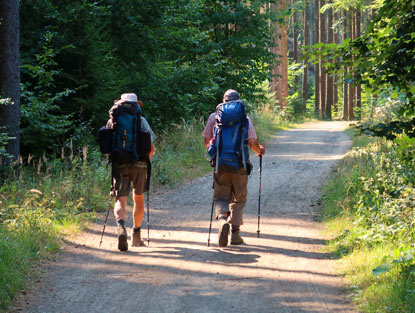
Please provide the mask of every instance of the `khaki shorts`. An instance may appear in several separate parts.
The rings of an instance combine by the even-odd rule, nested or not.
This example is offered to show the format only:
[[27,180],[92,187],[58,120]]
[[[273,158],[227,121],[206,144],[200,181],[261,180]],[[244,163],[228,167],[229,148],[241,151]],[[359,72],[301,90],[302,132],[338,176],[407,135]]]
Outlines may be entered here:
[[115,191],[116,197],[121,197],[128,196],[130,191],[131,182],[132,180],[134,193],[136,195],[142,195],[146,191],[147,171],[147,164],[144,162],[138,162],[131,165],[119,165],[116,163],[113,164],[113,177],[115,181]]

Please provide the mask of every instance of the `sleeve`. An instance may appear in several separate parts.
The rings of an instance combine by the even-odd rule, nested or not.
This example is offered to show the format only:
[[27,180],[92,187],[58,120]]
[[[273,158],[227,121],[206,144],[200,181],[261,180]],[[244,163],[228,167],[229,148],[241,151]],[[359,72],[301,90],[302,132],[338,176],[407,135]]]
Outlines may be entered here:
[[209,141],[212,137],[213,139],[213,128],[215,124],[215,119],[216,113],[212,113],[209,117],[203,132],[202,135],[204,137],[208,139]]
[[141,128],[145,129],[145,130],[149,131],[151,138],[152,142],[154,143],[154,142],[156,138],[156,136],[152,130],[149,124],[145,118],[141,116]]
[[251,119],[250,118],[249,116],[248,118],[247,116],[249,125],[248,130],[248,134],[247,139],[257,139],[257,135],[255,130],[254,127],[254,126]]

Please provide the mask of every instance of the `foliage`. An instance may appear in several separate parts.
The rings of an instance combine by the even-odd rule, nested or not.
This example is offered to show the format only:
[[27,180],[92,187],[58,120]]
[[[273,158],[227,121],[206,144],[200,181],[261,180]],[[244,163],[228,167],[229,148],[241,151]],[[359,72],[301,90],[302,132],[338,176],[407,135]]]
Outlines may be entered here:
[[51,46],[51,42],[53,38],[52,33],[46,33],[41,53],[36,54],[36,65],[22,63],[22,71],[31,77],[31,82],[27,81],[22,85],[21,124],[21,149],[24,154],[31,152],[37,155],[40,155],[45,152],[56,151],[58,146],[62,144],[72,124],[70,116],[62,114],[59,104],[62,104],[63,97],[68,97],[74,90],[67,89],[56,93],[55,85],[56,77],[62,74],[55,68],[57,64],[55,61],[56,54]]
[[345,39],[341,45],[320,43],[306,49],[310,52],[307,57],[316,63],[321,57],[327,60],[334,59],[341,59],[340,62],[324,64],[330,72],[342,73],[344,66],[354,67],[354,71],[346,76],[346,82],[362,83],[375,94],[379,94],[383,90],[387,90],[392,97],[396,98],[402,93],[405,97],[405,104],[400,111],[400,115],[410,116],[415,113],[415,67],[412,61],[415,55],[415,14],[412,0],[386,0],[381,2],[375,17],[369,24],[363,35],[353,40]]
[[[15,138],[9,136],[5,127],[0,127],[0,161],[2,157],[3,158],[10,158],[11,156],[7,153],[6,148],[8,141]],[[0,106],[4,106],[9,104],[11,100],[10,98],[2,99],[0,97]],[[1,162],[0,162],[1,165],[3,163]]]
[[415,138],[415,117],[411,120],[405,120],[407,121],[400,120],[394,121],[387,123],[378,123],[373,125],[373,123],[367,122],[357,126],[358,131],[367,135],[380,137],[384,137],[390,140],[396,139],[399,134],[406,134],[410,138]]
[[287,98],[288,110],[296,114],[304,113],[306,109],[305,105],[306,105],[302,98],[301,90],[296,85],[296,81],[298,82],[297,78],[300,77],[303,71],[303,67],[300,63],[296,63],[294,61],[290,63],[288,70],[288,82],[290,90],[290,94]]
[[[248,1],[231,0],[223,1],[174,0],[164,1],[149,1],[139,0],[86,2],[80,0],[59,2],[59,6],[53,0],[23,0],[21,4],[21,17],[22,57],[25,65],[22,80],[27,88],[36,86],[40,62],[33,56],[46,54],[42,46],[48,36],[53,37],[48,42],[48,48],[52,53],[53,64],[42,65],[45,72],[54,73],[53,88],[46,88],[49,95],[62,95],[62,90],[70,91],[54,102],[40,94],[35,94],[36,101],[28,101],[25,105],[27,116],[35,114],[41,105],[46,106],[52,116],[61,116],[60,122],[71,121],[76,124],[89,124],[93,130],[99,128],[108,117],[108,110],[114,100],[124,92],[135,92],[144,103],[145,116],[156,131],[169,130],[170,124],[207,116],[221,100],[224,91],[229,88],[237,89],[244,98],[253,102],[255,98],[263,99],[266,94],[259,86],[268,76],[272,55],[268,48],[271,39],[267,13],[262,10],[264,0]],[[70,125],[61,128],[65,140],[73,134]],[[27,142],[26,153],[35,148],[33,142]],[[44,120],[44,124],[51,125],[51,117]],[[23,131],[30,129],[29,125],[23,124]],[[38,67],[28,72],[29,66]]]
[[152,175],[157,185],[173,185],[186,179],[196,178],[202,174],[207,173],[210,169],[209,163],[206,160],[206,148],[204,147],[202,133],[204,125],[203,119],[199,120],[195,119],[189,122],[183,121],[179,124],[172,124],[170,129],[162,132],[156,143],[156,152],[153,158],[152,171]]
[[[339,254],[344,256],[342,262],[345,266],[346,274],[353,288],[357,300],[361,305],[363,312],[413,312],[415,283],[413,254],[414,248],[415,192],[413,187],[415,183],[414,143],[412,138],[400,134],[393,142],[379,137],[371,138],[361,135],[354,138],[355,145],[359,139],[361,144],[354,148],[342,166],[338,169],[338,173],[325,188],[325,195],[326,218],[338,216],[347,221],[338,236],[332,241],[332,246]],[[379,308],[379,298],[382,303]]]
[[100,192],[109,189],[109,172],[101,164],[100,154],[93,150],[88,152],[84,147],[82,157],[75,157],[72,151],[63,151],[62,159],[49,159],[45,156],[35,160],[30,156],[19,172],[18,180],[8,181],[0,186],[0,270],[2,279],[0,281],[0,308],[5,308],[10,302],[14,294],[27,286],[28,277],[34,278],[36,274],[35,267],[39,259],[50,257],[60,247],[60,239],[64,233],[78,228],[91,216],[92,212],[102,210],[107,192]]

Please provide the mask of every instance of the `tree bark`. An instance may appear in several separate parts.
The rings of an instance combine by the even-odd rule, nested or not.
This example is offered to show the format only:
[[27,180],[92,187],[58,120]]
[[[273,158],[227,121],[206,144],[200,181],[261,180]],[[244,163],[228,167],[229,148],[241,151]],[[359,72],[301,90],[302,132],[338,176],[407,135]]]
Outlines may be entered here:
[[[293,17],[293,54],[294,62],[297,63],[298,63],[299,59],[298,52],[298,30],[297,26],[298,22],[298,18],[295,6],[295,0],[293,0],[292,3],[292,7],[294,8]],[[299,87],[299,77],[297,74],[295,77],[295,90],[297,91]]]
[[[356,8],[355,19],[355,30],[354,39],[360,37],[361,31],[361,12],[359,8],[357,10]],[[358,114],[358,118],[360,121],[361,117],[361,109],[362,105],[361,100],[361,92],[362,90],[361,85],[359,82],[356,86],[356,91],[355,89],[356,95],[356,105],[358,108],[359,109]]]
[[[344,65],[343,70],[344,68],[343,79],[343,118],[344,120],[348,120],[349,116],[348,110],[349,94],[348,96],[349,87],[347,82],[346,81],[347,76],[348,72],[348,67]],[[344,12],[344,20],[343,27],[344,25],[343,36],[343,40],[347,38],[348,38],[348,24],[349,22],[347,18],[347,14],[348,13]]]
[[[320,114],[320,64],[315,64],[314,66],[315,74],[314,72],[315,78],[315,102],[314,113],[317,118]],[[314,14],[314,44],[318,43],[320,39],[320,35],[319,34],[320,30],[319,26],[320,22],[319,23],[320,18],[319,9],[320,8],[319,4],[319,0],[314,0],[314,9],[315,7]]]
[[[275,89],[276,95],[280,108],[282,109],[286,108],[287,104],[288,90],[288,47],[287,30],[287,26],[285,22],[283,25],[276,23],[274,25],[274,39],[277,47],[275,52],[277,61],[273,68],[273,85]],[[278,9],[274,3],[270,4],[274,13],[277,10],[286,10],[287,3],[286,0],[281,0]]]
[[[304,103],[304,110],[305,110],[307,98],[308,80],[308,62],[304,60],[303,69],[302,92],[302,96]],[[309,34],[309,1],[305,0],[304,19],[304,45],[307,46],[309,45]]]
[[[348,110],[348,120],[354,120],[354,100],[355,88],[353,84],[354,83],[349,83],[349,89]],[[353,39],[353,33],[354,35],[353,28],[353,16],[352,12],[348,11],[347,17],[348,21],[348,34],[349,32],[351,38]],[[349,67],[349,72],[352,79],[353,77],[353,67]]]
[[[324,61],[326,60],[322,59],[320,61],[320,117],[323,118],[325,114],[326,110],[326,73],[325,68],[321,65],[326,62]],[[320,14],[320,42],[325,43],[326,43],[326,15],[327,14],[324,13]],[[325,0],[320,0],[320,8],[324,6],[325,4]]]
[[[330,119],[332,118],[332,111],[334,96],[333,91],[333,87],[334,83],[333,76],[332,74],[327,74],[326,95],[326,99],[325,118]],[[333,9],[329,9],[327,12],[327,42],[330,44],[334,42],[333,25]],[[326,62],[331,63],[334,61],[330,59]]]
[[[8,154],[12,155],[13,161],[18,158],[20,151],[20,130],[19,126],[20,122],[20,75],[19,28],[19,0],[0,0],[0,98],[10,98],[12,103],[5,106],[0,106],[0,127],[5,129],[0,129],[1,132],[6,131],[9,137],[13,137],[15,139],[10,139],[7,145],[6,150]],[[2,165],[10,164],[8,158],[2,158]]]
[[[339,75],[334,75],[333,92],[333,112],[337,112],[339,111],[338,104],[339,98],[338,91],[339,79]],[[339,23],[337,22],[341,20],[341,14],[342,13],[338,12],[334,14],[333,23],[334,25],[339,25],[336,28],[337,29],[333,30],[334,34],[334,41],[337,45],[341,44],[341,39],[340,34],[341,36],[341,30],[340,25],[337,24]],[[335,58],[334,62],[338,62],[340,60]]]

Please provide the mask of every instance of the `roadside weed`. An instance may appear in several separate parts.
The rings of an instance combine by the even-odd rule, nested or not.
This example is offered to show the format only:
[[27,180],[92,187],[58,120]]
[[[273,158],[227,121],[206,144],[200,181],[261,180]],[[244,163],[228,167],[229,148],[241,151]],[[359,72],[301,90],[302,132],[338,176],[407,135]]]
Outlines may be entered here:
[[380,138],[369,138],[365,136],[356,136],[353,141],[353,149],[324,188],[324,216],[326,220],[327,232],[332,232],[334,238],[329,245],[329,250],[342,257],[339,263],[351,289],[352,297],[363,312],[415,312],[415,236],[414,232],[415,210],[415,175],[413,154],[408,154],[404,147],[412,147],[412,140],[398,138],[396,142]]

